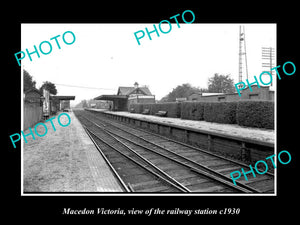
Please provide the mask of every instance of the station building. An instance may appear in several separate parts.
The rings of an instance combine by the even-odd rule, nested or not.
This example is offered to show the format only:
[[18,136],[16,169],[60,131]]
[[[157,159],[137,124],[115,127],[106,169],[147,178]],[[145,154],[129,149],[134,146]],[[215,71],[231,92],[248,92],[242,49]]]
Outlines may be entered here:
[[211,102],[234,101],[245,100],[259,100],[274,101],[274,92],[272,89],[271,91],[269,86],[260,86],[260,88],[257,87],[257,85],[253,85],[252,87],[251,85],[252,91],[250,91],[249,87],[247,87],[241,91],[241,96],[238,95],[238,93],[227,94],[221,93],[194,93],[188,97],[188,101],[192,101]]
[[50,102],[51,110],[52,114],[54,114],[58,111],[67,109],[68,111],[70,108],[70,100],[75,100],[75,96],[63,96],[51,95],[50,98]]
[[23,131],[30,127],[34,125],[40,121],[44,118],[48,117],[55,114],[59,111],[67,109],[70,109],[70,100],[75,100],[75,96],[58,96],[49,94],[44,96],[37,88],[32,88],[24,92],[23,107]]
[[155,95],[152,95],[152,94],[147,86],[145,86],[139,87],[139,86],[137,82],[135,82],[133,87],[125,87],[123,86],[119,87],[116,95],[102,95],[95,98],[93,99],[96,100],[102,100],[111,101],[112,103],[110,110],[115,111],[127,111],[129,107],[130,104],[135,103],[155,103]]

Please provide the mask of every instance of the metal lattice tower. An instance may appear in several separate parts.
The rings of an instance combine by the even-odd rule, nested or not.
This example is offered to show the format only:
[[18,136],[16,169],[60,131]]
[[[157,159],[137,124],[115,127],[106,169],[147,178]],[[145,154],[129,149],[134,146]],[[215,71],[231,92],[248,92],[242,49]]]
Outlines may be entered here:
[[248,80],[248,71],[247,62],[246,45],[245,28],[245,27],[240,25],[239,28],[239,82],[242,82],[243,78],[243,62],[245,63],[245,67],[246,77]]
[[[274,66],[274,56],[275,52],[274,48],[270,47],[262,47],[262,58],[263,60],[267,60],[267,62],[265,61],[262,62],[262,67],[269,68],[269,71],[264,71],[262,72],[267,72],[271,73],[271,74],[273,78],[273,70],[271,70]],[[272,80],[271,86],[273,86],[273,82]]]

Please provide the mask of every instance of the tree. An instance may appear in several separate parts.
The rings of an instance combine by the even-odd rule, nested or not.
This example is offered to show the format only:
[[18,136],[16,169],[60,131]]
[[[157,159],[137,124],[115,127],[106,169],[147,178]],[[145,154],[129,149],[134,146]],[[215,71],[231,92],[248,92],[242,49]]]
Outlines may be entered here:
[[166,96],[161,99],[161,102],[175,102],[176,100],[176,98],[188,98],[191,94],[200,92],[205,91],[205,89],[201,89],[194,87],[187,83],[184,84],[180,85],[179,85],[175,88]]
[[43,90],[44,88],[48,90],[51,94],[55,95],[57,94],[57,90],[55,84],[52,83],[48,81],[47,81],[45,82],[44,82],[42,86],[41,86],[39,90],[40,90],[42,94],[44,92],[42,92]]
[[36,82],[34,81],[33,80],[31,75],[25,70],[23,70],[23,76],[24,82],[23,84],[24,92],[32,88],[35,88]]
[[217,73],[215,73],[213,77],[209,78],[208,83],[208,92],[215,93],[234,93],[235,90],[234,83],[233,79],[230,78],[230,75],[220,75]]

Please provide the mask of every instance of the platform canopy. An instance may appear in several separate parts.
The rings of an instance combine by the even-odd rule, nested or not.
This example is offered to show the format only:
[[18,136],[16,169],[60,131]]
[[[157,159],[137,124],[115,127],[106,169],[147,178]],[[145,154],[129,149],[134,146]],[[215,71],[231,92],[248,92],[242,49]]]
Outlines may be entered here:
[[100,95],[102,96],[95,97],[94,100],[104,100],[113,102],[113,106],[112,106],[111,110],[116,111],[127,111],[127,106],[128,96],[124,95]]
[[63,100],[75,100],[75,96],[60,96],[54,95],[49,97],[52,99]]
[[95,97],[94,100],[105,100],[109,101],[120,100],[127,100],[128,98],[128,96],[124,95],[100,95],[102,96]]

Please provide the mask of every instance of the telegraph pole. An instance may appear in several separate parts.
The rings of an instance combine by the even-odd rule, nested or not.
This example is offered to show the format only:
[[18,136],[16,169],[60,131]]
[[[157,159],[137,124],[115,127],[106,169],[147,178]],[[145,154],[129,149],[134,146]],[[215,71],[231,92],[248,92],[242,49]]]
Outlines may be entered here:
[[245,27],[240,25],[239,28],[239,82],[242,82],[243,78],[243,59],[244,57],[246,73],[246,77],[248,80],[248,69],[247,62],[246,45],[245,28]]
[[[262,72],[267,72],[271,73],[271,74],[273,78],[273,70],[271,70],[274,66],[274,56],[275,52],[274,48],[270,47],[262,47],[262,57],[263,61],[262,66],[264,68],[269,68],[269,71],[264,71]],[[273,79],[271,85],[272,87],[273,85]]]

